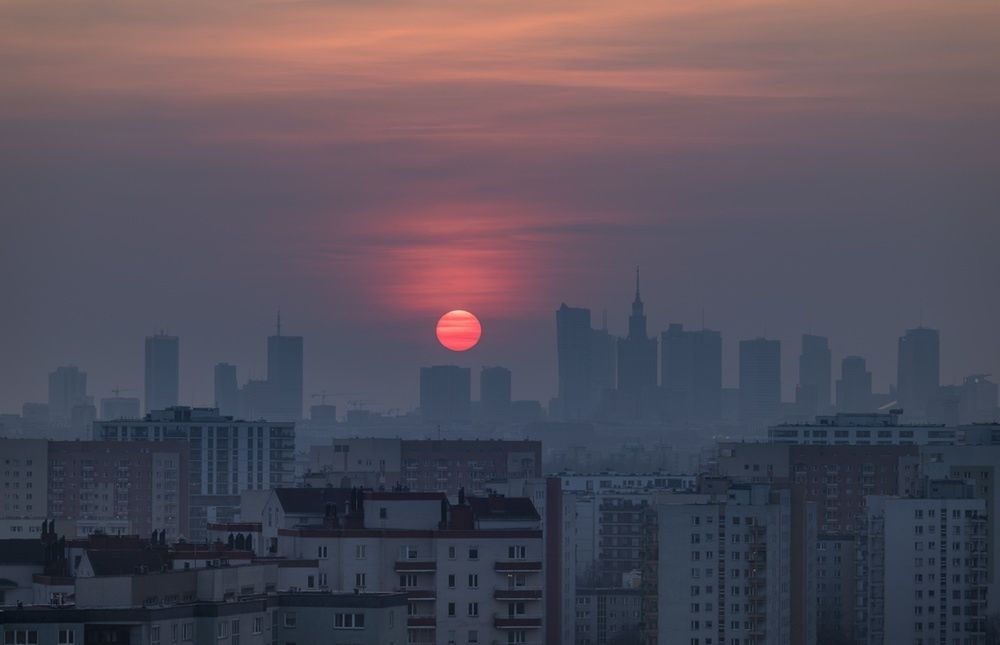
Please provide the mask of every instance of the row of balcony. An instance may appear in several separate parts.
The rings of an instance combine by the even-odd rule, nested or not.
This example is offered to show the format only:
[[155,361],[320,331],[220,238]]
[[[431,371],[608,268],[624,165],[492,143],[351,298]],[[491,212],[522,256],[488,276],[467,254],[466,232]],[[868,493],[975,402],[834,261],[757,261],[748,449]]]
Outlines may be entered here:
[[[540,629],[543,625],[543,620],[541,616],[531,616],[523,615],[511,616],[507,614],[494,614],[493,622],[496,629]],[[436,616],[410,616],[407,620],[407,627],[411,629],[435,629],[437,626]]]

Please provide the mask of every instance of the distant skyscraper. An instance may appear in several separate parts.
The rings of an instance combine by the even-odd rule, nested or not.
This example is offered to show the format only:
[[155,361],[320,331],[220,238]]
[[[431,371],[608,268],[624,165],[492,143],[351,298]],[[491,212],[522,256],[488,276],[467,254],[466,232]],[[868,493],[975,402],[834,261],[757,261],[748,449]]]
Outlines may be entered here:
[[796,401],[799,412],[809,418],[822,414],[828,414],[831,403],[831,351],[826,337],[804,334],[801,339],[801,353],[799,359],[799,382],[796,392]]
[[776,421],[780,414],[781,398],[780,341],[758,338],[753,340],[744,340],[739,343],[740,422],[744,429],[758,429]]
[[491,419],[502,419],[509,416],[511,403],[511,371],[503,367],[482,367],[480,374],[480,411],[483,417]]
[[657,339],[647,337],[647,327],[644,306],[640,296],[638,268],[636,274],[636,290],[628,325],[628,336],[618,341],[618,389],[624,393],[636,396],[652,393],[657,388]]
[[575,420],[588,418],[593,411],[592,400],[592,363],[590,313],[590,309],[569,307],[564,302],[556,312],[557,333],[558,387],[559,408],[563,420]]
[[100,420],[128,419],[136,419],[140,417],[140,400],[136,397],[121,397],[118,396],[100,399]]
[[179,338],[162,333],[145,338],[145,379],[144,383],[145,409],[147,413],[153,410],[161,410],[178,404],[179,394]]
[[937,330],[921,327],[908,330],[898,341],[898,360],[897,387],[899,403],[907,417],[926,417],[929,407],[937,396],[940,380],[939,334]]
[[78,405],[87,404],[87,374],[74,366],[64,366],[58,368],[49,374],[48,385],[48,402],[50,421],[54,424],[67,427],[71,420],[73,408]]
[[606,391],[614,390],[616,386],[617,362],[617,350],[616,339],[607,331],[607,323],[605,314],[601,330],[591,330],[591,386],[592,390],[591,401],[595,403],[599,402]]
[[471,410],[471,369],[450,365],[420,368],[420,405],[422,418],[430,422],[448,422],[469,420]]
[[661,384],[666,397],[668,416],[673,419],[715,420],[721,417],[722,367],[722,348],[721,333],[711,330],[685,331],[682,324],[670,324],[667,331],[661,333]]
[[841,379],[837,381],[836,388],[837,392],[836,397],[837,411],[844,413],[864,413],[873,412],[874,403],[872,387],[872,374],[866,368],[866,363],[864,358],[857,356],[849,356],[842,359],[841,374]]
[[303,336],[282,336],[280,312],[278,316],[276,334],[267,338],[267,378],[271,391],[273,411],[271,411],[275,421],[293,421],[302,419],[304,397],[303,382]]
[[226,363],[218,363],[214,369],[214,387],[215,407],[219,409],[219,413],[224,416],[236,416],[239,412],[239,391],[237,383],[236,366]]

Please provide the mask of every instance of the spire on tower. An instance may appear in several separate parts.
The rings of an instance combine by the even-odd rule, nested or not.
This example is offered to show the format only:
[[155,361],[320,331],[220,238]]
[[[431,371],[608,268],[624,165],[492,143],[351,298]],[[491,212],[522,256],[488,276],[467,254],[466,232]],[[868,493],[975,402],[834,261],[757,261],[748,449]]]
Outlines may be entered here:
[[639,268],[639,264],[636,267],[636,295],[635,293],[636,300],[640,300],[640,283]]

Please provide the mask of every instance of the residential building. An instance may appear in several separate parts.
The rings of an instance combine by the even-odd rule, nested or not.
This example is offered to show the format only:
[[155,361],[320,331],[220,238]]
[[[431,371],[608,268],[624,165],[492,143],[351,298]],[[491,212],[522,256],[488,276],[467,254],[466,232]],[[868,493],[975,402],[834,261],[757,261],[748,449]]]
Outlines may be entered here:
[[958,442],[960,435],[958,428],[926,424],[921,425],[900,423],[900,410],[892,410],[887,413],[852,414],[840,413],[830,416],[820,416],[812,423],[790,423],[768,427],[768,439],[775,443],[826,445],[950,445]]
[[95,425],[95,439],[106,441],[179,441],[189,444],[190,496],[189,541],[202,542],[206,540],[205,525],[210,522],[231,521],[238,512],[240,492],[247,490],[256,490],[291,485],[294,475],[295,430],[292,422],[243,421],[220,415],[215,408],[175,407],[152,412],[140,421],[102,421]]
[[592,587],[578,587],[576,597],[575,645],[611,645],[624,642],[638,643],[639,628],[642,617],[641,607],[642,593],[638,587],[629,588],[615,587],[610,588]]
[[860,548],[857,642],[878,645],[885,643],[911,643],[918,645],[958,642],[971,645],[985,643],[986,573],[985,555],[986,529],[985,500],[974,497],[970,488],[962,482],[929,482],[922,496],[910,498],[871,496],[867,498],[865,518],[866,527]]

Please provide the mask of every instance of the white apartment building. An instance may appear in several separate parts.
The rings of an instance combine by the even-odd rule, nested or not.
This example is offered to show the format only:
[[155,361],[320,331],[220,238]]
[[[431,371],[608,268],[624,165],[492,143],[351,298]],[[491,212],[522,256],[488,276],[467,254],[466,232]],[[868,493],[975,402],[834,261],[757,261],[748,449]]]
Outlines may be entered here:
[[[733,485],[721,494],[683,494],[664,496],[655,506],[656,527],[655,598],[655,635],[658,645],[788,645],[791,641],[792,608],[790,564],[792,557],[792,510],[789,490],[776,490],[765,484]],[[805,643],[815,643],[815,626],[806,630]],[[814,595],[808,605],[803,615],[809,617],[815,614]],[[798,548],[812,549],[815,540],[806,539]]]
[[961,433],[957,428],[938,425],[908,425],[899,423],[900,412],[895,410],[885,414],[858,414],[840,413],[830,416],[818,416],[814,423],[792,423],[768,427],[769,442],[783,444],[844,445],[947,445],[958,443]]
[[[459,496],[458,504],[450,504],[444,493],[383,492],[347,490],[347,497],[337,504],[336,494],[320,489],[299,489],[314,492],[300,495],[279,514],[270,502],[249,504],[239,523],[211,525],[210,534],[227,542],[229,533],[253,534],[252,541],[259,553],[283,559],[279,588],[371,592],[404,592],[408,594],[408,642],[465,645],[519,644],[538,645],[547,642],[544,632],[546,589],[543,563],[545,555],[541,518],[529,498]],[[313,497],[314,514],[304,513],[308,495]],[[550,591],[558,601],[559,588]]]
[[114,441],[183,441],[189,443],[190,495],[189,541],[203,542],[207,539],[206,526],[209,522],[233,522],[239,510],[241,492],[249,490],[259,490],[292,485],[294,476],[294,424],[289,422],[243,421],[220,415],[215,408],[172,407],[165,410],[153,411],[142,420],[120,420],[96,422],[94,427],[95,439]]
[[987,598],[985,550],[986,532],[985,501],[971,497],[972,491],[963,482],[932,482],[925,498],[867,497],[866,534],[861,544],[861,565],[858,588],[858,642],[878,645],[895,643],[976,645],[985,642],[984,617]]

